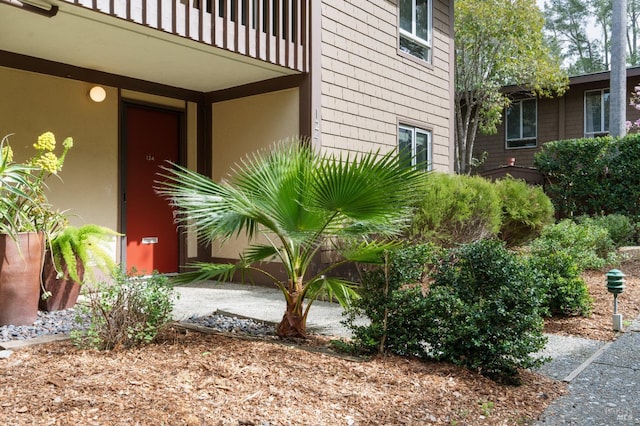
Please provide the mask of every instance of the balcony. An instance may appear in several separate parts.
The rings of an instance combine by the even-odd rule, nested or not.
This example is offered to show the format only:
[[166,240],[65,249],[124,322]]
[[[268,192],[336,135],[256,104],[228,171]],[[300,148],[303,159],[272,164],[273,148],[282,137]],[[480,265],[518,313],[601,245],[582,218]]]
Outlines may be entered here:
[[308,0],[150,0],[117,1],[113,0],[66,0],[67,2],[156,29],[244,55],[303,72],[307,72],[308,9]]
[[[309,66],[308,48],[310,15],[310,0],[23,0],[0,0],[0,55],[18,54],[74,66],[201,92],[208,92],[283,76],[308,72]],[[11,57],[0,61],[6,63],[15,60]]]

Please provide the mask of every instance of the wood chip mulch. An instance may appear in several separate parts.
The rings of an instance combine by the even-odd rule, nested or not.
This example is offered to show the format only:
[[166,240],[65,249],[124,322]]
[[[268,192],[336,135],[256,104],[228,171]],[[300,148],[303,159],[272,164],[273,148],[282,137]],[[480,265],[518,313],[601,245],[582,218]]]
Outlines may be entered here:
[[[615,339],[620,333],[613,331],[612,315],[613,311],[613,295],[607,291],[606,280],[606,274],[610,269],[605,269],[601,271],[585,271],[583,277],[589,289],[590,296],[594,299],[592,316],[586,318],[578,317],[550,318],[545,323],[545,332],[556,334],[574,336],[603,341],[610,341]],[[640,256],[635,254],[635,257],[622,262],[617,268],[626,275],[625,289],[618,297],[618,313],[622,314],[624,322],[634,320],[640,316]]]
[[[428,363],[396,357],[385,357],[356,361],[332,354],[328,347],[328,339],[316,338],[306,343],[245,339],[173,328],[166,332],[158,343],[143,348],[105,352],[77,349],[68,341],[34,346],[18,350],[6,359],[0,359],[0,418],[3,425],[311,425],[500,425],[529,424],[538,417],[551,401],[566,392],[565,385],[527,371],[521,372],[522,385],[517,387],[499,384],[472,372],[444,363]],[[576,317],[547,320],[545,331],[601,340],[612,340],[617,336],[611,329],[612,297],[606,290],[604,271],[591,271],[584,275],[595,302],[591,318]],[[619,268],[627,275],[627,287],[619,299],[619,309],[627,320],[640,316],[640,262],[628,262]]]
[[522,372],[523,385],[517,387],[497,384],[481,376],[448,364],[423,362],[395,357],[382,357],[367,361],[355,362],[328,354],[306,351],[296,344],[286,345],[175,329],[159,343],[138,349],[103,352],[76,349],[68,342],[36,346],[17,351],[9,359],[0,361],[0,417],[5,425],[348,425],[506,424],[522,424],[535,417],[555,398],[563,392],[563,385],[530,372]]

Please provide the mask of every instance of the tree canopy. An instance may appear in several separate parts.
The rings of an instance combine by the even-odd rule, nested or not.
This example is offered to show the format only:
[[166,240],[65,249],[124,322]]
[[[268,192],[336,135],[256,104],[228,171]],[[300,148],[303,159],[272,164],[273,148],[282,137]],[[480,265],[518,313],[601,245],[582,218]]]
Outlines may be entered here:
[[[612,0],[544,0],[545,33],[561,57],[565,68],[571,76],[604,71],[610,69],[611,63],[612,33]],[[627,0],[626,49],[627,53],[626,62],[628,66],[640,66],[640,61],[639,43],[640,39],[640,0]]]
[[456,66],[455,100],[456,124],[455,130],[456,148],[456,170],[460,173],[468,173],[477,161],[473,155],[474,142],[478,131],[488,134],[495,133],[504,108],[509,105],[510,99],[500,88],[511,84],[521,91],[545,97],[562,94],[566,88],[568,80],[565,72],[561,70],[559,59],[545,42],[543,33],[544,19],[534,0],[459,0],[455,2]]

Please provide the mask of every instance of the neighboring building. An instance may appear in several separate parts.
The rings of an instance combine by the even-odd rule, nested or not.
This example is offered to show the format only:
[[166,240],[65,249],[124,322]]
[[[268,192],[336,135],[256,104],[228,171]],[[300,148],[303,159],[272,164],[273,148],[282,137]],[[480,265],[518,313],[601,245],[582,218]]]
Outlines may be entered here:
[[[62,172],[63,182],[51,182],[51,200],[58,208],[72,211],[72,223],[98,223],[125,234],[114,256],[128,266],[144,271],[174,272],[192,260],[237,259],[242,240],[211,249],[198,245],[194,235],[178,235],[169,206],[151,190],[159,166],[168,158],[220,180],[241,156],[293,135],[309,136],[314,144],[327,151],[387,151],[403,145],[411,148],[416,159],[427,159],[434,170],[452,171],[453,106],[453,0],[235,0],[0,0],[0,136],[11,133],[10,142],[19,154],[27,151],[40,133],[50,130],[61,140],[70,135],[76,141]],[[87,94],[96,85],[105,99],[93,103]]]
[[[487,153],[486,161],[475,171],[488,177],[499,176],[507,173],[533,181],[537,180],[536,173],[529,170],[533,165],[534,154],[539,151],[544,143],[550,141],[607,135],[609,131],[609,73],[605,72],[574,77],[570,78],[569,90],[561,97],[550,99],[537,99],[526,93],[512,93],[512,105],[503,113],[502,122],[496,134],[488,136],[479,134],[474,147],[475,156],[479,157],[483,152]],[[629,96],[640,82],[640,68],[629,68],[627,72],[627,91]],[[640,112],[631,106],[627,106],[627,120],[637,120],[640,116]]]

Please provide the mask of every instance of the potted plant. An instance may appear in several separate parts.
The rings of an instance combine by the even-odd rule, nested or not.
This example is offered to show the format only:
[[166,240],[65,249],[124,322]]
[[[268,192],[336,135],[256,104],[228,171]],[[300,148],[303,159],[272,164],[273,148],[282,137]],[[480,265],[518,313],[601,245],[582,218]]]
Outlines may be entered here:
[[42,295],[39,306],[41,310],[50,311],[67,309],[74,306],[80,293],[80,287],[85,279],[85,272],[93,273],[93,267],[108,274],[114,269],[115,263],[111,255],[109,244],[118,233],[108,228],[93,224],[89,224],[78,227],[68,225],[59,233],[53,237],[48,247],[49,253],[44,259]]
[[13,152],[8,142],[8,137],[4,137],[0,143],[0,325],[32,325],[37,316],[38,300],[40,292],[40,283],[45,247],[49,238],[60,226],[64,216],[49,204],[45,193],[47,179],[61,170],[67,153],[74,143],[70,137],[63,142],[63,153],[59,158],[54,152],[56,145],[55,136],[49,131],[40,136],[34,146],[36,154],[24,163],[14,162]]

